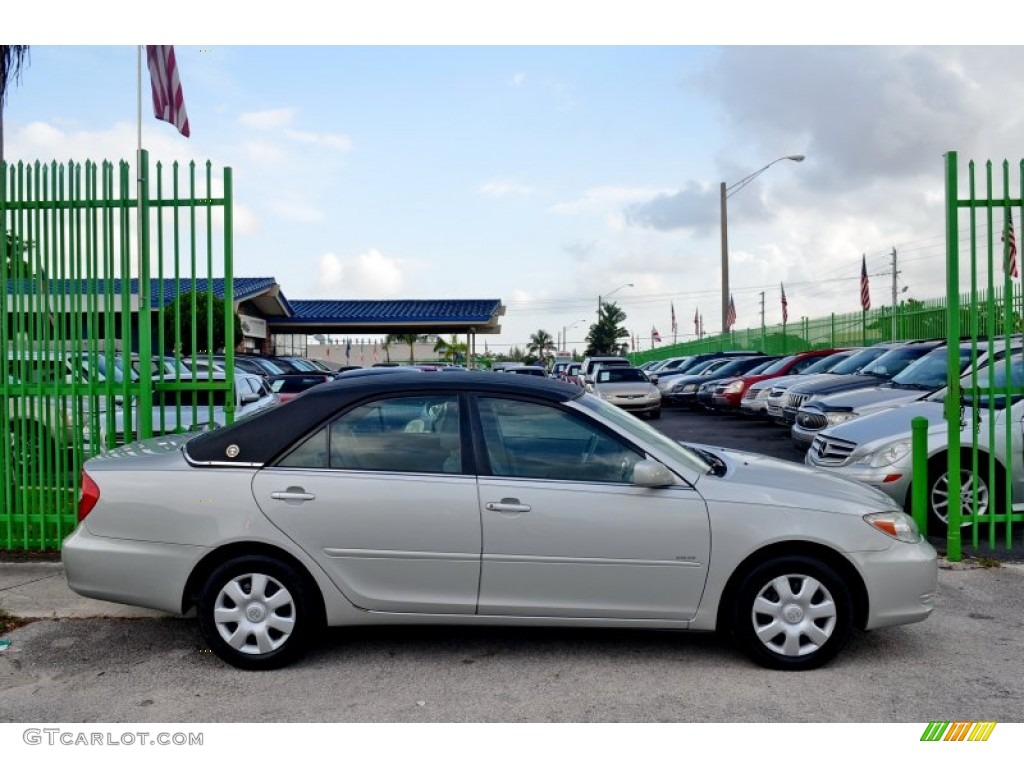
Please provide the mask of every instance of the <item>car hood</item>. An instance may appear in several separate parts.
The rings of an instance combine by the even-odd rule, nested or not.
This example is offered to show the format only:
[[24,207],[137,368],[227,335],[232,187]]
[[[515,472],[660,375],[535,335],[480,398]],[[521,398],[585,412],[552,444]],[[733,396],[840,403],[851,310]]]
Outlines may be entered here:
[[698,490],[709,501],[756,503],[767,506],[785,507],[861,516],[870,512],[895,509],[895,504],[888,495],[859,481],[791,462],[754,453],[703,445],[697,446],[720,456],[728,467],[727,475],[721,479],[712,476],[702,477],[697,484]]
[[918,400],[930,394],[930,390],[893,388],[889,387],[871,387],[873,388],[855,390],[834,395],[819,400],[815,405],[823,410],[854,410],[860,413],[877,410],[886,407],[893,407]]
[[941,431],[946,429],[942,402],[920,400],[904,404],[900,407],[888,409],[865,415],[826,429],[820,433],[822,437],[829,437],[862,445],[879,441],[887,441],[910,437],[911,431],[911,422],[916,417],[923,417],[929,422],[929,431]]
[[793,392],[821,396],[844,391],[868,388],[876,386],[885,379],[873,375],[855,374],[842,375],[832,374],[822,374],[822,378],[795,385],[792,389]]
[[616,382],[614,383],[603,383],[594,385],[595,391],[603,394],[607,394],[619,396],[626,395],[642,395],[653,394],[657,391],[657,387],[647,382]]
[[779,387],[784,388],[792,386],[797,384],[810,383],[820,379],[821,380],[834,376],[833,374],[821,373],[823,374],[792,374],[768,379],[762,382],[758,382],[755,386],[760,387],[765,386],[771,388]]

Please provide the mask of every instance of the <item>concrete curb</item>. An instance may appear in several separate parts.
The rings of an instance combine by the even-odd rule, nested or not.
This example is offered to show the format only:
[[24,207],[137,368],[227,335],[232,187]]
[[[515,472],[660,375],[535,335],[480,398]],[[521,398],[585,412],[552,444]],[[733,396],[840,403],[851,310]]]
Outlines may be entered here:
[[62,564],[58,562],[15,562],[0,564],[0,607],[15,616],[34,619],[102,617],[107,618],[150,618],[167,617],[171,615],[160,611],[117,604],[83,597],[72,591],[67,583]]

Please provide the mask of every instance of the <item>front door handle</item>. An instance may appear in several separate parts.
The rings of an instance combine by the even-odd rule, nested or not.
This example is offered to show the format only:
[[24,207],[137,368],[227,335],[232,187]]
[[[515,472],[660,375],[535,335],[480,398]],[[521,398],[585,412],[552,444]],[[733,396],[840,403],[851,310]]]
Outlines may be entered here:
[[499,502],[490,502],[486,503],[485,508],[489,511],[493,511],[505,513],[521,513],[530,511],[531,507],[525,504],[521,504],[518,499],[512,498],[504,498]]
[[300,487],[290,487],[286,490],[273,492],[270,495],[272,499],[290,502],[299,502],[316,500],[315,494],[306,492]]

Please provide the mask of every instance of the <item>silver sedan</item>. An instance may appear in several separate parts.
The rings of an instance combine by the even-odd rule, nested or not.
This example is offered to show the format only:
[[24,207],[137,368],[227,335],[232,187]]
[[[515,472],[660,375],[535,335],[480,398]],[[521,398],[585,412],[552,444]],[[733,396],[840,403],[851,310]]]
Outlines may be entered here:
[[624,627],[724,632],[757,663],[780,669],[813,669],[835,656],[853,631],[922,621],[933,611],[937,577],[936,552],[888,496],[857,482],[757,455],[679,444],[630,414],[574,386],[547,379],[472,373],[452,377],[399,373],[329,382],[245,420],[199,435],[175,435],[124,446],[85,463],[77,527],[64,543],[63,557],[69,585],[82,595],[177,613],[197,612],[200,629],[213,651],[232,665],[252,669],[277,668],[298,658],[323,625],[446,624]]

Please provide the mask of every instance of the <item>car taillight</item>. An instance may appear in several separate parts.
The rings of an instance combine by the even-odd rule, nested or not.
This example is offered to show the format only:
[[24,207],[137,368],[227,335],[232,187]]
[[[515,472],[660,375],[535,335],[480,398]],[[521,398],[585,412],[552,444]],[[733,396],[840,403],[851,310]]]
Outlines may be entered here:
[[77,517],[79,522],[82,522],[95,506],[100,497],[100,490],[98,486],[87,473],[83,469],[82,474]]

